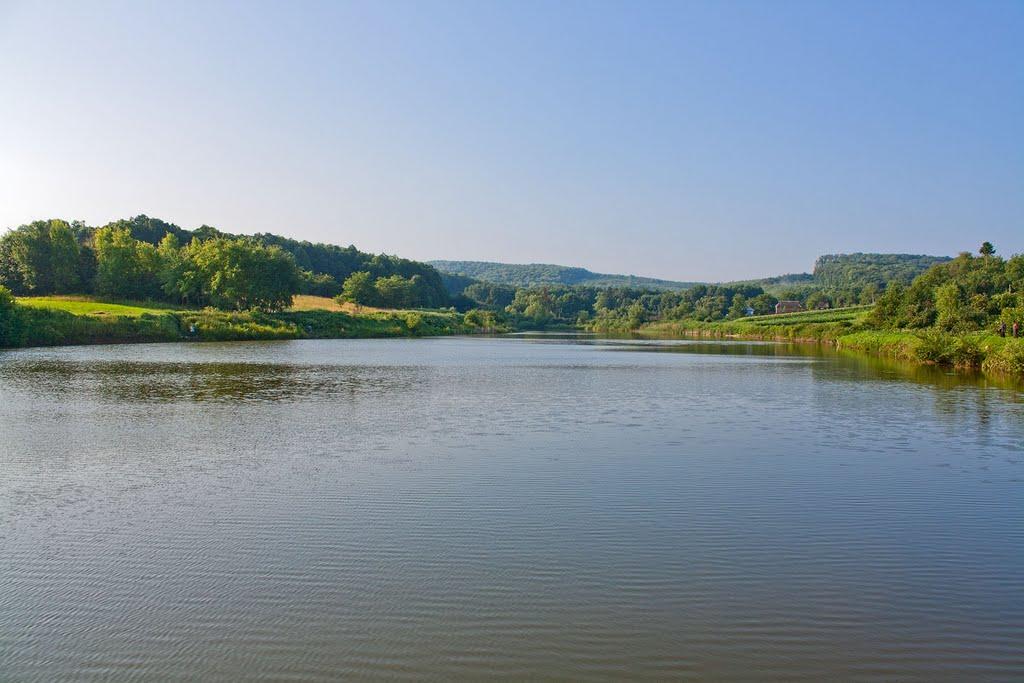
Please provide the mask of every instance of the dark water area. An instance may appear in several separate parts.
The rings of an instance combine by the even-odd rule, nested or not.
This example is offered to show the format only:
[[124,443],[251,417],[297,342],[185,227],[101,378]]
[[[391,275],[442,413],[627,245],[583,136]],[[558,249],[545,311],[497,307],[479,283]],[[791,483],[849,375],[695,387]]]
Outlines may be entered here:
[[0,680],[335,680],[339,678],[619,680],[1023,680],[1024,663],[1024,387],[805,347],[752,342],[646,341],[528,335],[515,337],[104,346],[0,352]]

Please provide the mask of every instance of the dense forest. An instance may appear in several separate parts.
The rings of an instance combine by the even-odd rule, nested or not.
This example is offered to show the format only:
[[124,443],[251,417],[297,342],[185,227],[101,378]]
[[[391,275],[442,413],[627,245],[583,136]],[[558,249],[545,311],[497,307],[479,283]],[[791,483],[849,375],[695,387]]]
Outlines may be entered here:
[[935,327],[947,332],[959,333],[994,328],[1001,323],[1010,326],[1014,323],[1024,324],[1024,255],[1017,255],[1005,260],[995,254],[994,247],[986,241],[977,257],[965,252],[954,259],[934,265],[906,286],[899,282],[893,282],[879,299],[870,319],[876,327],[911,329]]
[[193,231],[143,215],[97,227],[60,220],[38,221],[13,229],[0,238],[0,285],[19,295],[83,293],[123,299],[147,300],[238,309],[278,310],[291,304],[293,294],[304,293],[331,296],[342,294],[345,281],[355,275],[374,290],[373,305],[437,308],[449,304],[449,296],[439,273],[429,265],[392,256],[367,254],[350,247],[302,242],[267,233],[246,237],[233,235],[205,225]]
[[873,284],[883,290],[889,283],[899,283],[907,286],[916,277],[935,264],[950,261],[949,257],[903,254],[878,254],[857,253],[853,254],[836,254],[820,256],[816,261],[813,272],[813,282],[824,288],[843,289]]

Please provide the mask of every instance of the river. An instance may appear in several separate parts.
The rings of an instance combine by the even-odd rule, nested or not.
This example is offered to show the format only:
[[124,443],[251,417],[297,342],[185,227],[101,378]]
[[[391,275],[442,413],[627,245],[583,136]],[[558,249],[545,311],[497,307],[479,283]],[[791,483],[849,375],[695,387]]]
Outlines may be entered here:
[[530,335],[505,337],[102,346],[0,351],[0,680],[335,680],[339,678],[480,679],[939,680],[1022,680],[1024,672],[1024,389],[798,346],[745,342],[642,341]]

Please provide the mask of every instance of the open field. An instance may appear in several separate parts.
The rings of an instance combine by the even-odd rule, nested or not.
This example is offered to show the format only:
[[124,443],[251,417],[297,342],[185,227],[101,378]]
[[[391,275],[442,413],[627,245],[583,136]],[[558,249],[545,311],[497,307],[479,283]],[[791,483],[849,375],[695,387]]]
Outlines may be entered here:
[[404,314],[415,312],[436,312],[431,309],[388,309],[346,302],[340,303],[333,298],[310,295],[295,295],[293,299],[293,305],[287,310],[291,312],[316,311],[329,311],[346,313],[352,315],[366,315],[376,313],[380,313],[389,315]]
[[646,325],[638,330],[639,334],[652,336],[697,334],[707,336],[732,336],[762,339],[783,339],[791,341],[821,341],[833,342],[841,336],[867,328],[867,318],[872,306],[858,306],[837,309],[817,310],[786,314],[756,316],[712,322],[689,320],[654,322]]
[[164,314],[173,310],[180,310],[182,307],[159,303],[141,303],[137,302],[121,303],[102,301],[94,297],[79,295],[65,295],[61,296],[31,297],[17,297],[17,302],[24,306],[41,309],[59,310],[77,315],[114,316],[138,317],[144,314],[157,315]]
[[[18,297],[17,302],[22,305],[35,308],[65,311],[77,315],[103,315],[137,317],[146,314],[157,315],[173,311],[189,310],[188,307],[157,302],[119,302],[105,301],[97,297],[84,295],[55,295],[42,297]],[[340,303],[331,298],[311,295],[296,295],[288,312],[321,311],[341,312],[353,315],[364,315],[374,313],[394,314],[407,312],[358,305],[350,303]]]
[[[350,313],[358,313],[359,307],[354,304],[348,303],[340,303],[332,298],[309,295],[296,295],[293,299],[293,304],[289,311],[303,311],[320,310]],[[363,307],[363,310],[370,310],[369,307]]]
[[758,326],[795,325],[810,323],[833,323],[845,321],[854,321],[870,311],[872,307],[868,305],[822,310],[814,310],[783,314],[774,314],[741,318],[735,322],[751,324]]

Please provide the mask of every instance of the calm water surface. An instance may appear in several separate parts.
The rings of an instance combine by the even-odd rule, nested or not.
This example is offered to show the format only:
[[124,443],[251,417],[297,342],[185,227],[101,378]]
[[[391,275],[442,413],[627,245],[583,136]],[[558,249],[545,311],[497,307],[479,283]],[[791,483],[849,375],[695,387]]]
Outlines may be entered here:
[[551,337],[110,346],[0,352],[0,680],[333,680],[340,677],[565,679],[1024,680],[1024,394],[1021,389],[774,345],[740,343],[620,342]]

